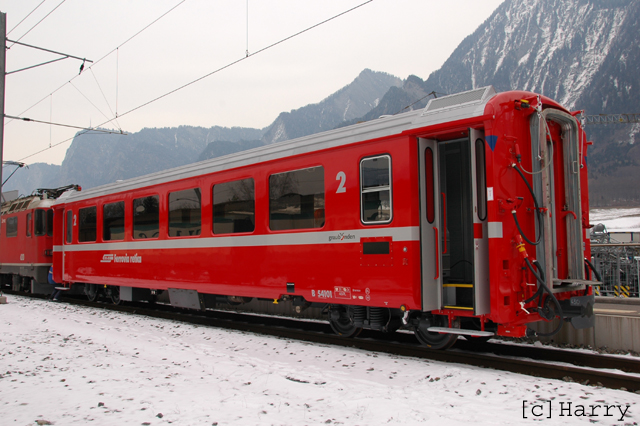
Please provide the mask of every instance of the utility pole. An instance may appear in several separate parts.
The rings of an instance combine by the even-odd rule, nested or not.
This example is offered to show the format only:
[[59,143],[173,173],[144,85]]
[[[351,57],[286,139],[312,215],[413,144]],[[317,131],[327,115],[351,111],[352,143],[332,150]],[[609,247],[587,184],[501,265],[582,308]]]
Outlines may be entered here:
[[[0,198],[2,191],[2,169],[1,167],[3,160],[4,124],[5,114],[5,87],[6,65],[6,14],[1,12],[0,13],[0,50],[1,48],[0,57]],[[0,225],[0,232],[1,230],[1,223]]]

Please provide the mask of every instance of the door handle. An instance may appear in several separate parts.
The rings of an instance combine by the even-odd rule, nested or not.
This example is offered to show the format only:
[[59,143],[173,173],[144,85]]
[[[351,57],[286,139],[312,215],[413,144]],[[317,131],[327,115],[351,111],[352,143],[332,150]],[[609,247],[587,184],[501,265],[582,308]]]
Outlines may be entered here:
[[439,269],[439,234],[438,229],[437,227],[433,227],[435,239],[435,257],[436,275],[433,280],[435,280],[439,279],[440,272]]
[[443,237],[444,243],[444,247],[443,254],[447,254],[447,225],[446,220],[447,222],[446,201],[446,197],[444,192],[441,193],[442,198],[443,212],[443,219],[444,239]]

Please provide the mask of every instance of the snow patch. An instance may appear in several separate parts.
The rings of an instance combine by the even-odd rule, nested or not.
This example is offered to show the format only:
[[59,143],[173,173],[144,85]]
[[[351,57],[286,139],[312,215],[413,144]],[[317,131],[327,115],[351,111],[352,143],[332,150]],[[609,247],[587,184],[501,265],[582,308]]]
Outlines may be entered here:
[[345,121],[346,121],[347,114],[349,109],[351,105],[351,99],[348,99],[347,102],[347,104],[345,108],[343,113],[343,117],[342,120]]
[[110,425],[278,425],[380,425],[446,424],[454,426],[510,424],[536,424],[532,412],[535,404],[553,408],[539,423],[546,425],[582,425],[591,420],[600,425],[622,424],[619,416],[583,418],[560,413],[559,402],[599,406],[606,404],[631,405],[624,420],[627,425],[636,421],[640,400],[638,395],[623,391],[597,388],[558,380],[544,379],[493,370],[304,342],[187,324],[9,295],[7,304],[0,307],[0,321],[3,325],[0,380],[0,415],[3,424]]
[[286,137],[286,131],[284,123],[281,121],[279,121],[275,131],[272,139],[272,143],[273,143],[281,141],[288,139]]

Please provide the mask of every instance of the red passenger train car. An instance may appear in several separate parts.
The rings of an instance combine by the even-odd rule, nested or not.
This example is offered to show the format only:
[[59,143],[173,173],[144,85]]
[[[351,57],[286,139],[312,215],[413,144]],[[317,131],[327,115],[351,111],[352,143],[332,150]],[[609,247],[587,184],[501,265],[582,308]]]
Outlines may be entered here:
[[593,326],[593,296],[585,257],[589,258],[586,137],[575,115],[547,97],[525,92],[496,93],[492,86],[432,100],[423,110],[408,112],[83,191],[66,191],[54,204],[53,278],[67,287],[82,285],[90,299],[102,292],[116,301],[145,299],[150,293],[168,292],[172,305],[203,309],[222,297],[239,304],[255,298],[290,302],[302,309],[309,306],[324,307],[334,331],[353,337],[363,328],[391,331],[410,328],[421,342],[433,348],[447,348],[461,335],[485,338],[494,335],[520,337],[528,334],[527,324],[542,321],[570,322],[579,329]]

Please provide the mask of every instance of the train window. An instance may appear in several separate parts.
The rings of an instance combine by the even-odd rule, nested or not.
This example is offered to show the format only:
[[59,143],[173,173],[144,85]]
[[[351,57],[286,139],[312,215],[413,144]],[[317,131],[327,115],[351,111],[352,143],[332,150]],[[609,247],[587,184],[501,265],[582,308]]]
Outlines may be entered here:
[[46,222],[45,220],[46,214],[45,210],[39,209],[35,211],[34,234],[37,236],[44,236],[46,233]]
[[477,213],[479,220],[484,221],[487,216],[487,204],[486,185],[485,148],[484,141],[480,138],[475,141],[476,155],[476,175],[477,209]]
[[92,242],[96,241],[97,229],[97,206],[92,207],[84,208],[78,210],[78,242]]
[[31,237],[32,218],[32,213],[28,213],[27,216],[27,224],[26,235],[27,237]]
[[201,235],[201,192],[199,188],[185,190],[169,193],[169,237],[194,236]]
[[427,147],[425,151],[425,189],[426,193],[425,197],[426,203],[426,218],[429,223],[433,223],[435,219],[435,191],[434,184],[435,186],[434,173],[434,156],[431,148]]
[[386,223],[392,220],[391,167],[391,157],[387,155],[363,159],[360,164],[361,178],[361,219],[363,223]]
[[236,233],[250,232],[254,231],[255,225],[255,207],[254,180],[250,178],[241,180],[213,185],[213,230],[214,234]]
[[66,234],[66,243],[69,244],[72,242],[72,227],[73,221],[72,223],[73,214],[71,210],[67,210],[66,213],[66,222],[65,226]]
[[48,209],[47,212],[47,235],[49,236],[53,236],[54,220],[54,213],[53,209]]
[[159,235],[159,195],[153,195],[133,200],[133,238],[136,239],[157,238]]
[[15,217],[11,217],[7,218],[6,223],[6,237],[16,237],[18,234],[18,216],[13,216]]
[[308,228],[320,228],[324,226],[325,218],[325,201],[324,170],[322,166],[271,175],[269,179],[269,190],[270,200],[269,204],[270,214],[270,230],[276,230],[303,229]]
[[103,241],[118,240],[124,240],[125,216],[125,208],[124,201],[110,203],[103,205]]

